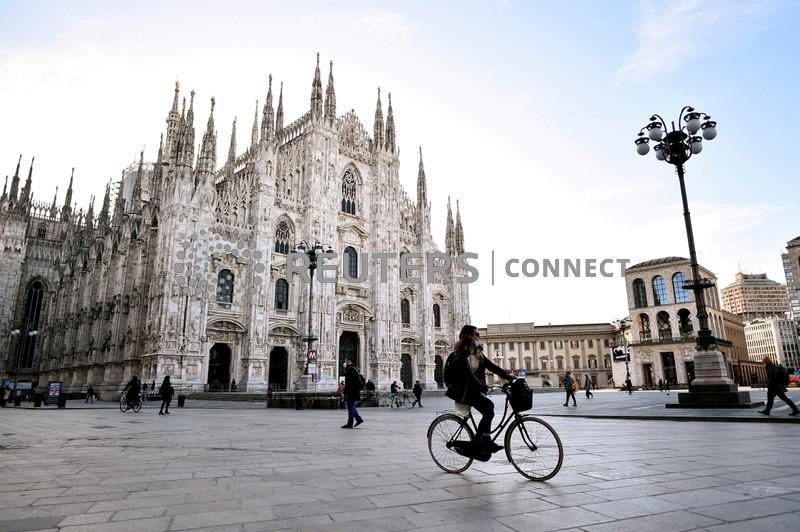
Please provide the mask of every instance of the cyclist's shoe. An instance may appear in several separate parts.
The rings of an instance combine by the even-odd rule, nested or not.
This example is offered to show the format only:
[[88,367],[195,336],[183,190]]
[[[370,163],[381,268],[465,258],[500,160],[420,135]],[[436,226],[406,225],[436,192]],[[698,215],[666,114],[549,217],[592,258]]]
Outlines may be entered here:
[[365,421],[362,419],[357,421],[356,422],[353,427],[353,428],[357,427]]
[[495,443],[489,438],[484,438],[478,441],[479,446],[482,450],[490,453],[494,453],[504,449],[504,447]]
[[340,427],[343,429],[352,429],[353,427],[352,425],[348,425],[346,424]]

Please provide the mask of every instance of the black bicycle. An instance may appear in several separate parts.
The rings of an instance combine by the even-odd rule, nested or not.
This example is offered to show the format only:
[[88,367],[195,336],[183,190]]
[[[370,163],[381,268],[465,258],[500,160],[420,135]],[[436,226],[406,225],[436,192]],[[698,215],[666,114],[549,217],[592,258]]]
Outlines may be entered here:
[[[545,481],[551,479],[559,472],[563,462],[563,446],[557,433],[548,423],[531,415],[522,414],[509,407],[511,395],[511,384],[500,386],[491,386],[490,390],[501,390],[506,396],[504,412],[501,421],[491,430],[492,442],[498,439],[506,428],[504,443],[506,457],[519,473],[533,481]],[[452,412],[446,412],[438,416],[429,427],[427,435],[429,452],[434,462],[444,471],[450,473],[461,473],[470,467],[476,456],[464,452],[465,444],[475,445],[474,437],[477,432],[477,426],[470,410],[465,417]]]
[[142,402],[138,394],[135,398],[128,402],[127,394],[123,393],[120,398],[120,411],[124,413],[128,410],[132,410],[136,413],[140,412],[142,408]]

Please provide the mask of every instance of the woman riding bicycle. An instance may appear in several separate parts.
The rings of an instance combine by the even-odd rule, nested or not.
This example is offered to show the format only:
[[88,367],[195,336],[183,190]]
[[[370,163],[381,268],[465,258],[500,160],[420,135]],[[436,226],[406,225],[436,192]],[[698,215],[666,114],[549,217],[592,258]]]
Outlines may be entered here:
[[488,390],[485,380],[485,370],[489,370],[500,377],[510,381],[514,381],[514,376],[493,363],[484,355],[480,341],[480,335],[476,327],[469,325],[465,325],[460,332],[459,339],[455,346],[448,369],[447,381],[448,387],[446,396],[457,402],[465,404],[475,408],[482,416],[478,426],[478,441],[487,451],[496,452],[504,448],[494,443],[490,438],[491,424],[494,415],[494,403],[485,395]]

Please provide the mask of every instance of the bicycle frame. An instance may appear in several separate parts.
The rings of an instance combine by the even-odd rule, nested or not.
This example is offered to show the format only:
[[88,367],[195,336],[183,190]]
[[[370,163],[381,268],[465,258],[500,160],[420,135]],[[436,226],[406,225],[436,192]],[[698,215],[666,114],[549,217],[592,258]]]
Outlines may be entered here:
[[[501,390],[505,396],[505,402],[503,415],[500,421],[495,427],[490,430],[491,441],[494,442],[504,431],[507,425],[511,423],[511,421],[520,417],[520,415],[512,409],[509,415],[509,396],[507,391],[501,386],[491,386],[488,391]],[[472,414],[472,407],[470,407],[470,413],[464,418],[465,422],[471,423],[474,434],[478,435],[478,428],[476,423]],[[463,428],[459,428],[454,435],[452,440],[456,440]]]

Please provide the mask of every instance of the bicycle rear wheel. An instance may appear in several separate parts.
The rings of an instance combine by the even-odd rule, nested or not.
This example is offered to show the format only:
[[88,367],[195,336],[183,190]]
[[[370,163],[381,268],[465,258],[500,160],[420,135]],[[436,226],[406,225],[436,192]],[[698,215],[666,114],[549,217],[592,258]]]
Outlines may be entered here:
[[533,416],[527,415],[516,419],[508,429],[505,436],[505,445],[506,455],[509,461],[522,475],[531,480],[538,481],[545,481],[550,479],[558,473],[563,462],[563,449],[561,441],[555,430],[548,424],[542,420]]
[[141,400],[137,400],[132,404],[132,408],[135,413],[136,413],[140,412],[142,408],[142,404]]
[[412,408],[413,406],[413,402],[410,398],[406,397],[403,400],[403,404],[405,407],[406,408]]
[[429,427],[427,436],[429,452],[435,464],[447,473],[460,473],[466,470],[472,463],[473,459],[459,454],[447,444],[455,439],[469,441],[473,440],[474,434],[471,428],[464,419],[453,414],[443,414],[435,419]]

